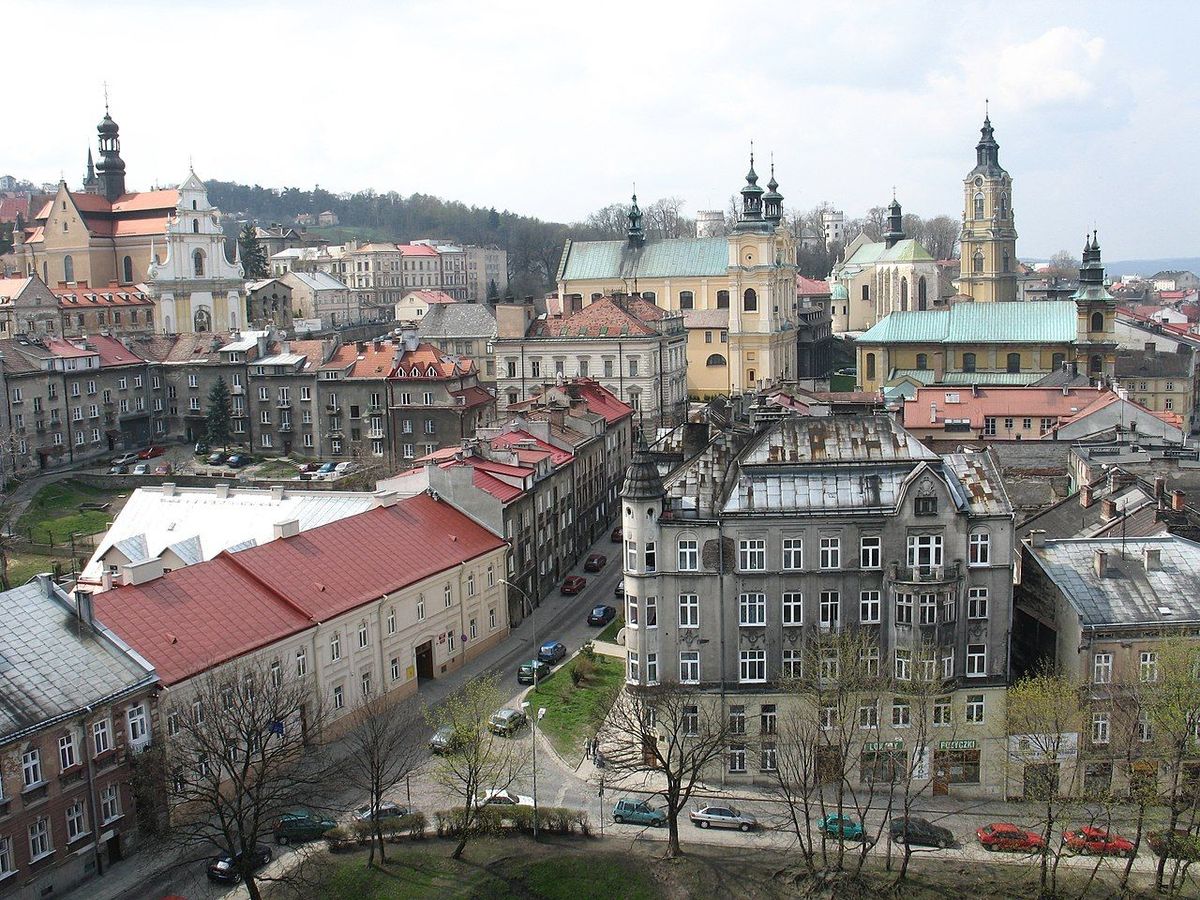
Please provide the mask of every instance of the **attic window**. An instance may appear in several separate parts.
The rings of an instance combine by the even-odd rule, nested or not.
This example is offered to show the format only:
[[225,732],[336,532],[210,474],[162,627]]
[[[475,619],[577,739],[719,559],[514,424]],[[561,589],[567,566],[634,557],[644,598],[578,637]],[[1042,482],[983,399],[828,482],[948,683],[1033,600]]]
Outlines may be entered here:
[[418,368],[414,366],[411,372],[411,377],[419,377],[420,373]]
[[436,377],[436,371],[434,367],[430,366],[427,370],[427,377]]
[[608,326],[601,326],[599,329],[599,336],[602,337],[607,336],[609,330]]
[[1160,616],[1168,616],[1173,615],[1173,611],[1169,607],[1163,606],[1158,606],[1157,611]]

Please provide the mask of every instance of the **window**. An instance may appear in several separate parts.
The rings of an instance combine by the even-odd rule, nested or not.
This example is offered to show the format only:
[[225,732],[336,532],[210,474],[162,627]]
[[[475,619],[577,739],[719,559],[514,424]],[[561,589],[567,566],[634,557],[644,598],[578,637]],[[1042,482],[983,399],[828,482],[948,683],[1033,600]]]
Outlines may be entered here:
[[635,541],[625,540],[626,562],[626,570],[630,572],[635,572],[637,568],[637,559],[638,553],[637,544]]
[[[909,535],[907,542],[908,567],[928,570],[933,567],[941,567],[943,558],[943,544],[941,535]],[[932,498],[917,498],[918,500]]]
[[730,294],[728,290],[718,290],[716,296],[716,304],[718,309],[725,309],[729,308],[729,304]]
[[834,630],[838,628],[840,621],[840,593],[836,591],[821,591],[820,596],[820,626],[822,630]]
[[628,664],[627,679],[628,682],[637,683],[639,680],[639,671],[640,661],[638,653],[631,650],[627,652],[627,660]]
[[952,724],[952,713],[951,698],[947,696],[943,696],[935,698],[933,706],[933,725],[936,727],[950,727]]
[[969,677],[978,677],[986,675],[986,645],[982,644],[968,644],[967,648],[966,667],[966,675]]
[[[866,353],[866,374],[865,376],[868,381],[873,381],[876,377],[876,353]],[[866,290],[866,286],[864,286],[864,291]]]
[[0,876],[13,872],[15,872],[15,866],[14,857],[11,839],[4,837],[0,837]]
[[693,539],[680,539],[677,546],[678,552],[678,569],[681,571],[698,571],[698,542]]
[[76,800],[66,809],[66,816],[68,843],[87,833],[86,820],[82,801]]
[[982,192],[977,192],[973,199],[974,209],[973,219],[984,219],[984,196]]
[[766,567],[765,550],[765,540],[740,540],[739,545],[739,571],[765,571]]
[[452,593],[451,586],[448,584],[444,586],[444,608],[449,608],[452,604]]
[[73,734],[69,732],[59,739],[60,767],[63,772],[75,765],[77,761]]
[[344,693],[342,685],[338,685],[333,688],[333,696],[334,708],[339,710],[344,707]]
[[102,823],[106,824],[120,817],[121,813],[120,802],[119,789],[116,784],[109,784],[101,793],[101,815]]
[[895,651],[894,664],[894,673],[897,680],[911,680],[911,650],[903,649],[898,649]]
[[982,250],[976,250],[972,258],[972,273],[979,274],[983,272],[984,264],[984,255]]
[[798,592],[785,592],[782,596],[782,623],[785,627],[790,626],[801,626],[803,622],[803,594]]
[[928,359],[927,354],[921,353],[916,354],[916,369],[920,371],[924,371],[928,369]]
[[892,726],[896,728],[906,728],[910,726],[911,722],[911,707],[908,701],[903,698],[893,698],[892,711]]
[[425,605],[423,595],[419,595],[416,605],[416,615],[417,621],[423,621],[425,618]]
[[683,733],[688,736],[694,736],[698,734],[699,728],[699,718],[698,707],[693,705],[682,706],[680,719]]
[[365,622],[360,624],[358,631],[358,645],[360,649],[368,646],[369,636],[368,628]]
[[895,621],[897,625],[912,625],[913,621],[913,613],[914,599],[912,594],[904,593],[896,593],[896,608]]
[[93,723],[93,738],[94,756],[98,756],[108,751],[111,747],[111,742],[109,728],[109,723],[107,719],[103,719]]
[[997,432],[996,417],[989,417],[984,417],[984,436],[995,436]]
[[794,649],[784,649],[782,656],[782,662],[783,676],[786,678],[800,678],[802,674],[802,651]]
[[371,682],[371,675],[370,671],[362,673],[360,681],[362,697],[366,698],[371,696],[372,687]]
[[932,516],[937,514],[938,506],[937,497],[932,495],[916,497],[914,503],[914,511],[917,516]]
[[127,712],[127,721],[129,741],[135,747],[144,743],[148,738],[148,720],[145,704],[138,704],[129,708]]
[[679,628],[698,628],[698,595],[694,594],[681,594],[679,597]]
[[680,672],[679,677],[681,683],[692,684],[697,684],[700,680],[700,656],[699,651],[680,651]]
[[1091,719],[1091,742],[1094,744],[1108,744],[1110,735],[1110,714],[1107,712],[1093,712]]
[[30,862],[34,861],[48,855],[51,851],[49,821],[44,817],[40,817],[28,827],[29,851]]
[[820,653],[819,668],[819,676],[820,680],[826,682],[836,680],[840,675],[840,663],[838,654],[836,649],[830,648],[823,648]]
[[782,541],[782,565],[784,570],[799,570],[803,568],[803,540],[799,538],[784,538]]
[[746,733],[746,722],[745,709],[744,705],[732,705],[729,709],[729,733],[734,734],[741,735]]
[[761,745],[760,762],[761,771],[775,772],[777,768],[777,756],[776,747],[774,742],[766,742]]
[[307,662],[306,649],[302,648],[297,650],[296,655],[296,674],[299,679],[305,677],[307,670]]
[[859,729],[874,729],[878,727],[878,716],[879,710],[878,701],[868,703],[864,703],[859,706],[858,715]]
[[932,593],[923,593],[919,595],[919,620],[921,625],[931,625],[936,624],[937,595]]
[[836,706],[831,706],[827,705],[821,707],[819,718],[819,727],[823,730],[831,730],[837,727],[838,723],[838,711]]
[[657,628],[657,608],[655,596],[647,596],[645,599],[645,626],[648,628]]
[[[75,276],[72,256],[67,255],[63,257],[64,279],[67,282],[75,282]],[[66,231],[66,223],[64,223],[64,231]]]
[[976,370],[976,354],[972,352],[965,352],[962,357],[962,371],[965,373],[974,373]]
[[868,569],[881,568],[881,536],[865,536],[860,538],[860,567]]
[[820,540],[820,569],[838,569],[840,566],[840,537],[822,537]]
[[335,631],[330,638],[330,657],[331,661],[336,661],[340,659],[340,635]]
[[1158,681],[1158,666],[1157,653],[1150,651],[1142,651],[1139,656],[1139,677],[1140,681],[1146,683]]
[[966,696],[965,709],[965,718],[968,723],[973,724],[983,724],[985,716],[985,698],[983,694],[969,694]]
[[[198,249],[193,252],[193,274],[197,277],[203,277],[204,271],[205,256],[202,250]],[[198,227],[194,229],[198,231]]]
[[766,678],[766,650],[742,650],[739,655],[739,682],[746,683],[765,682]]
[[657,653],[647,653],[647,684],[658,684],[657,659]]
[[760,708],[760,734],[772,735],[776,734],[777,728],[777,708],[775,704],[763,704]]
[[1139,713],[1137,725],[1137,737],[1140,742],[1147,743],[1153,741],[1153,725],[1148,712],[1144,711]]
[[865,624],[879,623],[881,614],[881,593],[877,590],[860,591],[860,623]]
[[748,287],[743,294],[743,310],[747,312],[753,312],[758,310],[757,294],[754,289]]
[[765,624],[766,595],[762,593],[744,593],[739,596],[739,626],[761,626]]
[[42,775],[39,749],[31,748],[22,755],[22,769],[24,785],[27,788],[40,784],[43,780]]
[[732,744],[729,750],[729,773],[742,773],[746,771],[746,754],[745,745],[741,744]]
[[987,619],[988,615],[988,588],[984,587],[973,587],[968,589],[968,599],[967,610],[969,619]]
[[948,679],[952,678],[954,673],[954,652],[952,648],[947,654],[943,656],[943,678]]
[[878,677],[879,673],[880,651],[878,647],[869,647],[859,650],[859,658],[860,666],[865,674],[870,677]]
[[1008,353],[1006,360],[1007,373],[1020,373],[1021,369],[1021,357],[1019,353]]
[[978,530],[971,533],[969,537],[969,564],[973,566],[984,566],[990,563],[990,534],[983,530]]
[[1111,683],[1113,666],[1113,655],[1108,652],[1094,654],[1093,667],[1093,681],[1097,684],[1106,684]]
[[645,566],[645,573],[651,573],[656,572],[656,543],[652,541],[646,543],[644,554]]

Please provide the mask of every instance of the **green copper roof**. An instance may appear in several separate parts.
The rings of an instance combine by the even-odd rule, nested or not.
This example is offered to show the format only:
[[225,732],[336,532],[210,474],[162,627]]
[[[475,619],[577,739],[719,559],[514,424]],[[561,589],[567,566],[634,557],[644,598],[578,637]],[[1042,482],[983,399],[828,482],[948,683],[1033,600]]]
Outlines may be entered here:
[[875,263],[883,253],[887,246],[882,242],[872,242],[861,245],[855,252],[850,259],[845,261],[845,266],[856,265],[867,265]]
[[724,237],[688,238],[649,241],[639,247],[630,247],[627,241],[566,241],[557,280],[655,278],[726,275],[728,271],[728,240]]
[[864,343],[943,343],[947,344],[1030,343],[1073,343],[1077,335],[1076,305],[1068,301],[1043,302],[965,302],[956,304],[947,310],[893,312],[857,339]]
[[886,249],[879,258],[879,262],[898,262],[933,261],[932,256],[916,240],[910,239],[898,241],[891,249]]
[[1024,372],[1018,373],[996,372],[944,372],[941,379],[936,379],[934,370],[898,369],[892,369],[890,381],[896,379],[909,378],[924,385],[967,386],[975,385],[984,386],[1028,386],[1047,376],[1045,372]]

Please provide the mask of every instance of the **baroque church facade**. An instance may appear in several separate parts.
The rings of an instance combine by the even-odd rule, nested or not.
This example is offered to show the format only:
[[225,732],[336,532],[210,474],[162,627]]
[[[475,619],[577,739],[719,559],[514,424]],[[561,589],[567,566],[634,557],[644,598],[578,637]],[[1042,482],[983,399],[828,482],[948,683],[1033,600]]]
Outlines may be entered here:
[[1018,265],[1015,246],[1017,235],[1012,204],[1012,178],[1000,165],[998,159],[999,149],[989,117],[985,114],[980,141],[977,145],[977,164],[964,178],[964,209],[960,244],[961,271],[958,291],[976,301],[995,302],[1012,302],[1018,299],[1017,285]]

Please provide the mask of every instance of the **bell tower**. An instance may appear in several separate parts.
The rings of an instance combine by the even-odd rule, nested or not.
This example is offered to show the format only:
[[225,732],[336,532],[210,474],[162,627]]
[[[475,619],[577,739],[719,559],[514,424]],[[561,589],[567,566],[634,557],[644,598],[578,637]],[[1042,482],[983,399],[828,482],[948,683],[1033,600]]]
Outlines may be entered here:
[[1093,380],[1114,373],[1117,343],[1114,333],[1117,301],[1104,285],[1104,272],[1097,232],[1093,231],[1090,237],[1086,235],[1079,275],[1079,286],[1072,298],[1077,310],[1077,329],[1075,352],[1080,371],[1086,371]]
[[119,127],[111,117],[106,104],[105,115],[97,127],[101,160],[96,166],[97,182],[96,193],[102,194],[110,203],[126,193],[125,182],[125,164],[120,155]]
[[977,163],[964,180],[964,201],[963,224],[960,238],[961,256],[960,292],[978,301],[1012,302],[1017,299],[1017,260],[1015,246],[1017,236],[1011,199],[1012,193],[1011,177],[998,163],[999,147],[989,118],[986,114],[977,148]]

